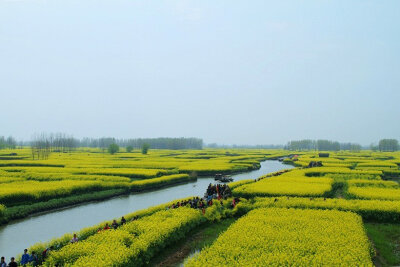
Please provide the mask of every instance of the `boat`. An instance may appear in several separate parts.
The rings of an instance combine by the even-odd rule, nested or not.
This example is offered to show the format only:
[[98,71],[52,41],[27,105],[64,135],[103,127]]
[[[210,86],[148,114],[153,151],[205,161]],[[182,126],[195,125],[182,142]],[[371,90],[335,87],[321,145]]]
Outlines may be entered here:
[[216,181],[225,182],[232,182],[233,180],[233,178],[231,176],[219,174],[215,174],[214,180],[215,179]]

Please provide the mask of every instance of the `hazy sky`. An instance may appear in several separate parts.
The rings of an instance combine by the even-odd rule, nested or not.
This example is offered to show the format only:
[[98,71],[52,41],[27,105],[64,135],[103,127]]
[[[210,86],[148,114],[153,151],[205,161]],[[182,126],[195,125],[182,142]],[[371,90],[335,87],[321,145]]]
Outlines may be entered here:
[[400,1],[360,1],[285,1],[179,0],[157,1],[111,0],[105,1],[83,0],[0,0],[0,135],[10,135],[27,140],[36,132],[64,132],[80,137],[200,137],[206,142],[249,144],[286,143],[290,139],[320,138],[369,144],[385,137],[400,139]]

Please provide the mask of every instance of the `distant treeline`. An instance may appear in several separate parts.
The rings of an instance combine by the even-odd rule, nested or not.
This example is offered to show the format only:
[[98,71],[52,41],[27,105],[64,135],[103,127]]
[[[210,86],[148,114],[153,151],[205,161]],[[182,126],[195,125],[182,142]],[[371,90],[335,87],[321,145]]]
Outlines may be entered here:
[[231,148],[246,149],[281,149],[285,146],[281,145],[275,145],[271,144],[263,145],[235,145],[237,144],[231,145],[220,145],[216,143],[212,143],[210,144],[206,144],[205,147],[210,148],[222,148],[227,149]]
[[3,137],[5,136],[0,136],[0,149],[5,149],[7,148],[12,149],[16,148],[17,144],[17,142],[14,138],[10,136],[7,138]]
[[203,143],[202,139],[194,138],[161,138],[117,139],[111,137],[101,138],[84,138],[80,140],[66,134],[60,133],[54,134],[45,134],[35,135],[29,143],[32,153],[32,159],[48,159],[50,152],[69,152],[74,150],[79,147],[85,147],[98,148],[105,150],[109,148],[111,144],[117,144],[118,146],[136,148],[142,148],[144,145],[154,149],[170,149],[174,150],[181,149],[202,149]]
[[[86,138],[78,139],[64,133],[51,133],[49,134],[38,134],[34,135],[31,141],[19,142],[11,136],[8,137],[0,136],[0,149],[12,149],[24,146],[31,146],[33,158],[47,158],[50,152],[67,152],[72,151],[79,147],[84,147],[99,148],[105,150],[112,144],[116,144],[122,147],[131,147],[134,149],[138,149],[142,148],[144,144],[148,145],[154,149],[170,149],[174,150],[185,149],[203,149],[203,139],[197,138],[166,138],[168,137],[154,138],[118,139],[110,137],[96,138]],[[286,146],[280,145],[220,145],[215,143],[204,145],[206,148],[240,148],[263,149],[282,149],[298,151],[305,150],[332,151],[346,150],[353,151],[359,151],[363,149],[367,149],[383,151],[398,151],[400,148],[398,140],[394,139],[381,139],[378,145],[371,144],[369,147],[363,147],[359,144],[355,143],[341,143],[336,141],[326,140],[317,140],[306,139],[302,140],[296,140],[288,142]]]
[[108,148],[109,144],[115,143],[122,147],[126,147],[130,146],[137,149],[141,148],[144,144],[148,144],[153,149],[170,149],[174,150],[183,149],[203,149],[203,140],[198,138],[181,138],[148,138],[126,139],[104,138],[84,138],[79,141],[79,146],[84,147],[95,147],[104,149]]
[[84,147],[99,148],[103,150],[109,149],[111,144],[116,144],[122,147],[129,147],[130,150],[135,149],[139,149],[144,147],[156,149],[169,149],[173,150],[184,149],[203,149],[203,140],[198,138],[148,138],[126,139],[118,139],[110,137],[100,138],[88,138],[78,139],[64,133],[44,133],[40,134],[35,134],[29,142],[18,142],[11,136],[7,138],[0,136],[0,149],[13,149],[18,147],[16,146],[30,146],[33,159],[47,159],[52,152],[70,152],[75,150],[80,147]]
[[[340,143],[336,141],[322,140],[317,140],[303,139],[305,140],[301,140],[289,141],[288,143],[285,147],[285,149],[290,150],[316,150],[333,151],[337,151],[341,150],[341,145]],[[362,146],[355,144],[350,144],[350,147],[358,148],[359,151],[361,147]]]
[[[324,140],[315,140],[306,139],[300,140],[290,141],[284,148],[288,150],[294,150],[298,151],[307,150],[330,151],[337,151],[344,150],[355,151],[359,151],[362,149],[369,149],[367,148],[363,148],[360,144],[354,143],[341,143],[336,141]],[[368,148],[372,150],[387,151],[395,151],[399,150],[399,145],[398,140],[394,139],[383,139],[379,141],[379,146],[372,145]]]
[[107,149],[112,144],[116,144],[122,147],[129,147],[140,149],[145,143],[154,149],[202,149],[203,145],[202,139],[194,138],[149,138],[127,139],[117,139],[112,137],[96,138],[88,138],[78,139],[63,133],[38,134],[33,137],[31,141],[26,144],[41,151],[43,150],[53,152],[68,152],[74,150],[79,147],[85,147]]
[[399,149],[399,144],[398,140],[394,139],[383,139],[379,141],[378,147],[373,147],[371,148],[375,150],[386,151],[398,151]]

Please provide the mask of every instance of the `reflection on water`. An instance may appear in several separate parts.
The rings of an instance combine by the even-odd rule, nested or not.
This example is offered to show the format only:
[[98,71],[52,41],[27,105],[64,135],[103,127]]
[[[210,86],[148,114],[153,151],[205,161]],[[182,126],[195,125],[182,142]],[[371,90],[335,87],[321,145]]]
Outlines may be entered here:
[[[129,213],[152,206],[157,205],[177,199],[192,196],[203,196],[209,183],[214,183],[213,177],[204,177],[192,182],[149,192],[131,194],[93,203],[84,204],[55,211],[40,214],[0,227],[0,255],[5,256],[7,261],[13,256],[22,253],[24,249],[38,242],[44,242],[69,232],[77,231],[85,227],[91,226],[113,218],[117,218]],[[233,175],[234,181],[257,178],[262,175],[283,169],[292,168],[277,161],[265,161],[261,163],[261,168],[251,172]]]

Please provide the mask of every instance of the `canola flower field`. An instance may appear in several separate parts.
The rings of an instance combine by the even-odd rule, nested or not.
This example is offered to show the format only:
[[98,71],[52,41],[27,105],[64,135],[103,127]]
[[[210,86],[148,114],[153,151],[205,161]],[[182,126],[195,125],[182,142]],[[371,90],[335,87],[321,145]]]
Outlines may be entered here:
[[198,210],[183,207],[178,209],[160,211],[149,216],[128,223],[115,230],[104,230],[92,236],[81,242],[74,244],[68,244],[61,249],[51,254],[49,258],[45,261],[45,266],[52,266],[59,265],[66,266],[70,265],[77,266],[92,266],[96,267],[105,266],[116,266],[145,265],[154,254],[163,247],[179,239],[196,226],[201,223],[204,218]]
[[332,198],[315,198],[293,197],[257,197],[249,201],[244,201],[237,206],[241,209],[243,209],[242,213],[245,213],[253,209],[271,207],[306,209],[328,209],[346,211],[350,211],[359,214],[363,219],[376,222],[381,222],[385,223],[394,222],[400,222],[400,201],[382,200],[368,200],[354,199]]
[[[316,151],[241,150],[193,150],[189,151],[156,151],[149,155],[121,153],[113,156],[92,151],[55,155],[45,161],[32,161],[28,159],[0,161],[0,184],[5,185],[3,202],[0,201],[0,217],[21,200],[31,202],[64,197],[69,194],[79,192],[81,182],[87,183],[81,187],[93,188],[94,192],[105,190],[140,191],[166,185],[172,180],[180,182],[192,178],[195,172],[198,176],[216,173],[231,173],[258,168],[260,160],[282,158],[285,163],[295,165],[295,169],[264,175],[255,180],[245,180],[229,183],[234,197],[239,198],[239,203],[231,205],[233,199],[218,201],[204,211],[183,207],[170,209],[172,202],[126,215],[127,220],[136,216],[141,217],[115,230],[96,232],[105,222],[76,232],[80,241],[74,245],[70,243],[72,232],[47,242],[34,245],[28,251],[40,251],[52,245],[56,248],[43,263],[44,266],[146,266],[163,248],[173,246],[174,242],[187,238],[192,230],[228,217],[233,217],[238,219],[208,247],[203,248],[200,252],[185,262],[185,266],[280,266],[285,265],[308,266],[371,266],[375,264],[376,248],[367,238],[364,222],[399,224],[400,220],[400,152],[347,151],[329,152],[329,157],[320,157]],[[5,197],[5,192],[12,192],[13,184],[22,188],[23,183],[43,184],[43,192],[37,189],[30,193],[14,188],[21,196],[14,199]],[[322,162],[320,167],[309,167],[310,162]],[[62,190],[57,189],[57,183],[65,183]],[[54,188],[45,184],[54,182]]]
[[250,262],[252,266],[365,266],[372,266],[369,243],[363,227],[361,218],[353,213],[331,210],[308,210],[273,208],[259,209],[250,212],[239,220],[217,239],[211,247],[207,248],[186,263],[186,266],[248,266]]
[[299,170],[294,170],[273,178],[263,179],[256,183],[251,183],[235,188],[234,193],[239,196],[245,197],[256,196],[277,196],[281,195],[294,196],[321,196],[331,191],[333,179],[328,177],[314,178],[311,179],[304,176],[304,172]]

